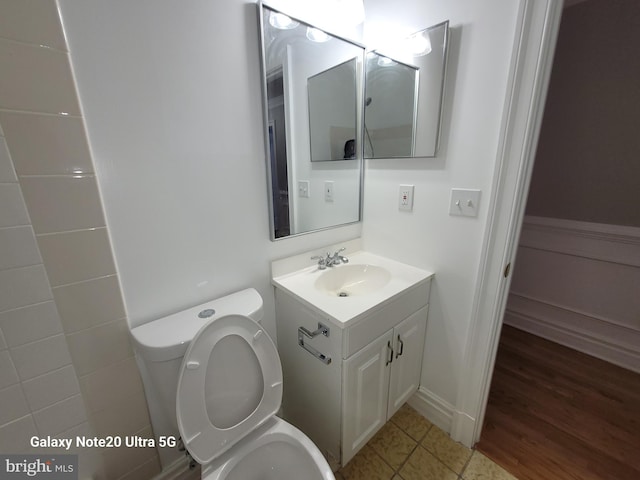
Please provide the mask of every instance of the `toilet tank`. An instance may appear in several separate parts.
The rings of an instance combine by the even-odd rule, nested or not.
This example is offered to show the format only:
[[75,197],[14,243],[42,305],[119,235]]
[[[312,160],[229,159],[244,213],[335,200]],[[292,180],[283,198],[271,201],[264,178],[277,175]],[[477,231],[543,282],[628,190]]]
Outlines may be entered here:
[[176,394],[178,378],[183,357],[190,343],[198,331],[206,324],[225,315],[234,314],[246,315],[259,323],[263,318],[263,301],[259,293],[254,288],[249,288],[158,319],[131,329],[136,354],[142,362],[146,373],[145,385],[147,392],[159,406],[167,420],[177,429],[176,410]]

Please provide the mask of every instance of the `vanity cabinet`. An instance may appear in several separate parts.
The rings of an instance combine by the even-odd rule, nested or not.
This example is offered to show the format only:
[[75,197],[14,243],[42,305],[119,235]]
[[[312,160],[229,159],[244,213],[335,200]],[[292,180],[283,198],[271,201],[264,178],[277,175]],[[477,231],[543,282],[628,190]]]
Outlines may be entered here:
[[383,335],[343,362],[343,390],[342,463],[348,462],[368,441],[418,389],[420,379],[427,315],[427,307],[423,307]]
[[[367,311],[351,321],[341,322],[289,292],[276,286],[277,343],[283,370],[283,417],[299,428],[313,440],[334,467],[346,464],[386,422],[419,388],[427,317],[430,279],[426,279],[391,299]],[[303,336],[304,347],[299,344],[299,327],[311,332],[317,331],[321,325],[328,329],[328,335],[319,334],[311,338]]]

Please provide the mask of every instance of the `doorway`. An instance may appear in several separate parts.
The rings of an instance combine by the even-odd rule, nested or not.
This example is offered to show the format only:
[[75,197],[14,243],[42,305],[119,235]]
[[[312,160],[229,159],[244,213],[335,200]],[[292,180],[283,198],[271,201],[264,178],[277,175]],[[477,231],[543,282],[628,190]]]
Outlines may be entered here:
[[[495,418],[491,411],[494,406],[503,417],[508,404],[520,401],[512,396],[501,404],[493,399],[506,388],[500,370],[520,377],[521,389],[530,388],[536,377],[524,364],[516,367],[517,355],[524,356],[546,369],[547,378],[572,377],[560,368],[575,363],[568,371],[578,376],[618,378],[608,396],[618,401],[640,404],[640,375],[628,370],[639,365],[640,325],[637,291],[640,284],[640,209],[637,205],[637,187],[640,176],[640,140],[635,128],[640,122],[640,64],[636,49],[640,42],[640,4],[634,0],[588,0],[568,6],[563,14],[521,239],[504,322],[503,340],[497,356],[494,377],[479,450],[490,433],[487,427]],[[637,434],[607,433],[619,465],[588,477],[578,473],[577,478],[640,478],[640,465],[624,456],[630,446],[638,451],[640,444]],[[557,425],[565,422],[569,413],[566,407],[588,402],[589,394],[609,382],[596,382],[584,392],[570,394],[565,385],[539,384],[555,395],[565,395],[554,414]],[[549,434],[536,436],[534,431],[524,444],[501,440],[520,464],[535,463],[526,453],[549,440]],[[640,424],[640,413],[637,406],[627,411],[623,420],[619,417],[606,417],[607,410],[620,410],[622,404],[600,402],[598,420],[606,419],[604,423],[622,427]],[[573,460],[578,453],[574,447],[583,439],[568,436],[558,444]],[[518,405],[538,411],[550,402],[535,403],[534,390]],[[584,465],[596,466],[598,453],[592,453],[590,458],[577,460]],[[577,353],[563,347],[557,348],[558,341],[589,354]],[[504,422],[503,429],[517,431],[513,423]],[[520,472],[519,478],[550,478],[530,475]],[[611,362],[627,367],[607,369]],[[585,374],[577,373],[580,365],[588,367]],[[561,359],[554,369],[549,358]],[[594,360],[594,356],[605,358],[609,363]],[[553,478],[563,478],[556,469]],[[525,329],[537,335],[524,334]]]

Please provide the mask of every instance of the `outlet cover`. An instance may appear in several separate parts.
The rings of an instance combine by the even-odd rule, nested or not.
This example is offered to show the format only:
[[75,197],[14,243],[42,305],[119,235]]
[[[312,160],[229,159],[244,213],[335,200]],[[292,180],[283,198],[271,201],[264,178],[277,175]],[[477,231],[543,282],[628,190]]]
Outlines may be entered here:
[[400,185],[399,188],[398,206],[399,210],[408,211],[412,211],[413,207],[414,185]]
[[476,217],[478,214],[479,203],[481,194],[481,190],[473,189],[452,189],[451,192],[450,207],[449,214],[452,215]]

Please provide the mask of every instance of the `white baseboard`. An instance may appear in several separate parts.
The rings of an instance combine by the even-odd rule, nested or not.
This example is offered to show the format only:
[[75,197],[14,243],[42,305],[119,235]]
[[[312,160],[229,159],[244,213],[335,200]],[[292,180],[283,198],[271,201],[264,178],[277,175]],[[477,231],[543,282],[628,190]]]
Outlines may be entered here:
[[448,433],[451,432],[454,406],[423,387],[420,387],[418,391],[409,399],[408,403],[412,407],[426,418],[432,423]]
[[640,332],[591,316],[537,300],[511,293],[504,319],[504,324],[512,326],[630,370],[640,373]]

